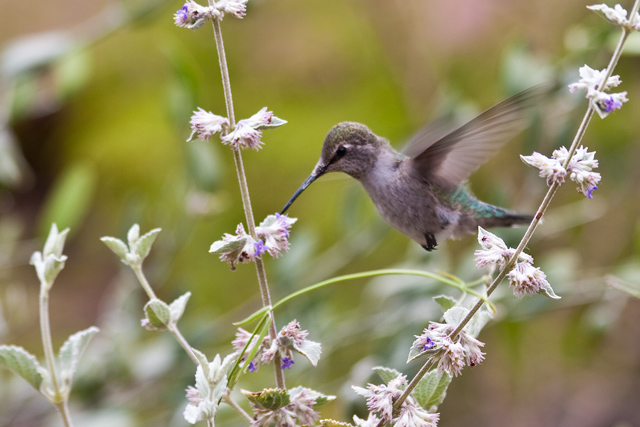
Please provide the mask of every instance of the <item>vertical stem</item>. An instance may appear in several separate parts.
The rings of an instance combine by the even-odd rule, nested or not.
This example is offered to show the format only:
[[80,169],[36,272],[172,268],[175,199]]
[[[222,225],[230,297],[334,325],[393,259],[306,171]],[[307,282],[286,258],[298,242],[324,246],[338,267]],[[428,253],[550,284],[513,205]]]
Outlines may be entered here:
[[[512,256],[488,288],[486,293],[488,298],[514,266],[518,257],[529,242],[535,230],[559,187],[559,183],[553,183],[550,187],[539,207],[535,216]],[[603,91],[606,83],[613,73],[614,69],[618,62],[631,29],[622,25],[622,33],[598,90]],[[583,137],[594,113],[591,101],[569,149],[567,158],[562,166],[566,169]],[[397,410],[429,370],[430,364],[428,360],[408,385],[406,389],[393,405]],[[480,298],[450,336],[454,340],[485,302]],[[629,15],[629,20],[632,25],[636,14],[640,8],[640,0],[636,0]]]
[[[212,20],[213,27],[223,85],[227,115],[231,129],[235,127],[235,118],[229,74],[220,24],[219,20]],[[257,241],[255,222],[252,210],[248,187],[241,153],[239,148],[233,148],[234,159],[241,195],[246,220],[249,233]],[[262,300],[263,306],[271,306],[270,292],[268,286],[265,268],[261,259],[256,259],[255,263]],[[275,370],[276,384],[278,388],[285,389],[284,375],[281,369],[281,360],[279,354],[276,354],[274,362],[275,366]],[[271,322],[269,329],[270,338],[274,340],[278,337],[273,312],[270,312]]]
[[141,285],[147,294],[150,299],[157,299],[155,294],[144,274],[142,270],[141,263],[132,267]]
[[57,408],[65,427],[72,427],[73,425],[68,408],[67,395],[62,393],[58,381],[55,363],[55,357],[51,337],[48,304],[49,299],[48,290],[51,286],[46,283],[41,283],[41,288],[39,302],[41,335],[48,371],[49,371],[53,388],[53,396],[48,393],[45,395]]

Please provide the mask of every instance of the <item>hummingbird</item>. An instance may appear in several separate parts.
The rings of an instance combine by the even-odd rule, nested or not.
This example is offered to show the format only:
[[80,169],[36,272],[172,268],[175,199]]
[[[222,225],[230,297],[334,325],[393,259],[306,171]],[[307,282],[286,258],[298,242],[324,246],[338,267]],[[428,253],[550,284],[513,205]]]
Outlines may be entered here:
[[311,174],[293,195],[282,211],[282,215],[308,186],[322,176],[331,172],[344,172],[360,182],[373,202],[378,212],[386,222],[419,244],[427,251],[433,251],[439,242],[448,238],[457,239],[477,232],[479,226],[484,228],[517,226],[531,222],[533,216],[512,211],[480,201],[467,190],[465,183],[469,175],[496,153],[500,147],[522,130],[527,125],[527,111],[549,90],[540,85],[521,92],[499,103],[453,131],[449,131],[440,124],[427,125],[410,139],[404,152],[397,152],[385,138],[377,136],[365,125],[354,122],[343,122],[336,125],[328,132],[323,144],[320,158]]

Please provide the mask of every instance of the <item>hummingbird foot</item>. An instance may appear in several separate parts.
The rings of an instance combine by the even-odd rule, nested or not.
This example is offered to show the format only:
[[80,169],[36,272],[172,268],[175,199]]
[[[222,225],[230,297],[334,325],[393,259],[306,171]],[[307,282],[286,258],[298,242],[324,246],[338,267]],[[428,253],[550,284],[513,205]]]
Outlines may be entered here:
[[426,232],[428,233],[425,233],[426,244],[425,245],[421,245],[425,250],[430,252],[431,251],[435,250],[437,246],[437,242],[433,233]]

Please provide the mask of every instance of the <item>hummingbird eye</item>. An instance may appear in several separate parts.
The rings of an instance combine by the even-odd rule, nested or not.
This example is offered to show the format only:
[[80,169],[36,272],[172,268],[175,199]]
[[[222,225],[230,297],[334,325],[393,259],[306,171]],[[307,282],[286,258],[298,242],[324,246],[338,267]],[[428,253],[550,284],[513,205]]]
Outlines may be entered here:
[[345,146],[342,145],[337,148],[335,155],[335,159],[337,160],[341,158],[346,154],[347,150]]

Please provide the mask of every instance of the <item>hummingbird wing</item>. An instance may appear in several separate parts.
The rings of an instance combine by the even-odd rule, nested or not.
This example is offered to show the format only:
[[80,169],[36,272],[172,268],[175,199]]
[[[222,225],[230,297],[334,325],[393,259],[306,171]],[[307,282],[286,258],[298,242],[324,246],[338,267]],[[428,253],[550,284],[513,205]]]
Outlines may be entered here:
[[550,85],[542,84],[523,91],[488,109],[472,120],[453,131],[441,136],[442,129],[435,130],[419,131],[410,143],[413,147],[412,152],[416,153],[409,161],[410,168],[420,176],[430,180],[441,180],[456,185],[464,180],[497,152],[499,148],[521,131],[527,124],[527,111],[541,99],[545,94],[549,93]]

